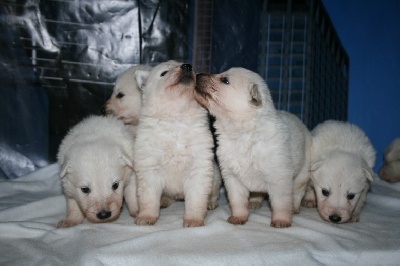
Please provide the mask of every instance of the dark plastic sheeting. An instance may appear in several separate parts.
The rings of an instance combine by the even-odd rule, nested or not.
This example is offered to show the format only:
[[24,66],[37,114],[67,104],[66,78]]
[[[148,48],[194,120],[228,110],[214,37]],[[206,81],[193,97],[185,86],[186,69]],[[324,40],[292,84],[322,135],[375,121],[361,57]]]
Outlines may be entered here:
[[[0,102],[1,121],[0,126],[0,175],[7,178],[17,177],[53,161],[60,142],[70,127],[89,114],[100,114],[100,109],[111,93],[115,78],[130,66],[138,63],[155,64],[170,59],[188,62],[189,0],[179,0],[157,1],[153,0],[111,1],[107,0],[97,1],[86,0],[80,1],[38,1],[10,1],[0,2],[0,66],[1,95]],[[48,146],[51,152],[48,156]]]

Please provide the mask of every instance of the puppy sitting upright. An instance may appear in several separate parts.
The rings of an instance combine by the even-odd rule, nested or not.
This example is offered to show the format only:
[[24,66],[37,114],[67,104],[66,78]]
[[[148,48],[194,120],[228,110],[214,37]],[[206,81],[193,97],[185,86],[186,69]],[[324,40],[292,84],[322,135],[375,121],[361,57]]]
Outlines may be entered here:
[[[336,223],[357,222],[369,189],[369,181],[373,181],[373,167],[375,163],[375,152],[369,140],[362,131],[357,126],[344,122],[329,120],[315,127],[312,131],[312,147],[311,178],[315,191],[317,202],[317,208],[322,219],[328,221]],[[308,196],[313,195],[308,192]]]
[[[309,178],[309,158],[310,136],[304,125],[293,116],[285,112],[276,112],[267,86],[263,80],[258,74],[243,68],[233,68],[223,73],[214,75],[202,74],[197,75],[197,82],[195,92],[195,97],[197,101],[208,109],[216,118],[215,126],[218,138],[218,145],[217,153],[221,168],[222,176],[228,195],[232,214],[227,221],[233,224],[243,224],[247,222],[249,214],[248,206],[250,192],[268,192],[272,210],[271,226],[279,228],[291,226],[292,218],[292,211],[298,212],[301,199],[304,194]],[[300,195],[294,204],[293,193],[294,187],[298,188]],[[294,186],[293,180],[296,176],[298,184]]]
[[193,91],[195,84],[195,73],[191,65],[179,63],[174,61],[169,61],[158,65],[150,71],[136,71],[136,79],[143,92],[142,107],[135,145],[134,154],[134,163],[138,179],[138,190],[139,212],[136,218],[136,225],[153,225],[159,218],[160,198],[163,193],[168,196],[185,200],[185,210],[183,226],[187,227],[202,226],[207,212],[207,202],[211,192],[213,173],[213,155],[212,151],[213,141],[208,122],[207,111],[198,104],[193,97]]
[[60,145],[58,156],[58,161],[60,168],[60,176],[67,202],[67,217],[58,223],[58,227],[70,227],[82,223],[86,217],[91,222],[95,223],[112,221],[118,218],[123,201],[123,195],[131,215],[135,216],[138,210],[136,195],[136,178],[133,169],[133,137],[131,131],[122,122],[113,117],[90,116],[71,129]]

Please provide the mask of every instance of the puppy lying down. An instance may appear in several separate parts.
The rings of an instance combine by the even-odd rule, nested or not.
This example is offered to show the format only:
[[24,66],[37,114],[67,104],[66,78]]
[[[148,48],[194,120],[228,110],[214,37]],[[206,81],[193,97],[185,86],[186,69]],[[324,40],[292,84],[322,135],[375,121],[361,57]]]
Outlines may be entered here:
[[112,221],[118,218],[122,205],[124,197],[131,216],[135,216],[138,211],[136,192],[136,180],[132,162],[133,154],[133,137],[131,131],[123,122],[113,117],[90,116],[71,129],[61,143],[58,154],[58,160],[63,188],[67,203],[67,213],[66,218],[58,223],[58,227],[69,227],[77,225],[83,222],[86,217],[88,221],[95,223]]
[[389,183],[391,183],[400,182],[400,138],[397,138],[391,142],[386,148],[384,152],[384,163],[382,167],[380,169],[378,173],[381,179]]
[[[316,197],[316,203],[320,216],[324,220],[336,223],[357,222],[359,220],[360,213],[366,199],[370,184],[373,179],[373,168],[375,161],[375,151],[369,140],[360,128],[352,124],[344,122],[329,120],[318,125],[312,132],[312,148],[311,177]],[[312,190],[307,194],[308,200],[312,200]]]
[[307,129],[295,116],[285,112],[278,112],[274,107],[270,93],[264,81],[258,74],[243,68],[232,68],[225,72],[213,75],[207,74],[198,74],[195,93],[195,99],[216,117],[215,126],[219,144],[217,152],[222,174],[232,213],[227,222],[234,224],[243,224],[247,222],[249,214],[249,192],[268,192],[272,211],[271,227],[291,227],[292,217],[292,212],[298,212],[309,178],[311,136]]

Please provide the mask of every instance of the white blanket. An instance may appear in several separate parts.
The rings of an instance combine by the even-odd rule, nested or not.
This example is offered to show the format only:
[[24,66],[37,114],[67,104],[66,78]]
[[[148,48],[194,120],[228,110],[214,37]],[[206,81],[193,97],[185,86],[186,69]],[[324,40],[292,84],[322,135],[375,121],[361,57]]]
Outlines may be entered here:
[[231,225],[226,221],[230,212],[225,196],[221,192],[220,206],[216,209],[208,212],[204,227],[194,228],[182,228],[184,206],[182,202],[175,203],[167,209],[161,210],[160,218],[154,226],[136,226],[125,208],[116,222],[101,224],[93,224],[86,221],[82,224],[72,228],[64,229],[56,229],[57,222],[65,216],[66,206],[59,179],[57,165],[53,164],[24,177],[13,180],[2,180],[0,184],[0,265],[194,265],[316,265],[320,264],[339,265],[349,264],[366,265],[400,265],[400,184],[390,185],[376,179],[373,184],[359,222],[339,225],[321,221],[316,209],[302,208],[300,214],[294,216],[292,228],[278,229],[269,226],[271,215],[270,209],[266,201],[260,210],[252,210],[247,225]]

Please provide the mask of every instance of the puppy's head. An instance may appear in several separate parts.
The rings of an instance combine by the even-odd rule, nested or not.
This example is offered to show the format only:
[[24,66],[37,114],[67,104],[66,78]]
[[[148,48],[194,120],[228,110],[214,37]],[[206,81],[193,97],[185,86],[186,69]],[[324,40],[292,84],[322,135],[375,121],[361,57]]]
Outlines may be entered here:
[[400,182],[400,138],[396,138],[392,143],[391,142],[385,150],[384,155],[384,162],[383,166],[379,169],[378,175],[379,175],[381,179],[389,183],[391,183]]
[[369,181],[373,181],[372,171],[362,159],[352,154],[343,152],[330,152],[321,157],[317,158],[312,162],[311,171],[311,177],[314,184],[315,192],[317,199],[317,208],[322,219],[336,223],[345,223],[349,221],[356,206],[360,200],[366,200],[361,195],[364,191],[369,189]]
[[105,113],[109,115],[113,115],[122,120],[126,124],[136,125],[138,123],[138,119],[141,106],[141,92],[137,83],[135,74],[137,70],[149,70],[151,68],[141,65],[131,67],[119,76],[116,81],[112,94],[109,100],[104,104]]
[[143,106],[146,108],[151,107],[155,113],[158,110],[162,112],[175,112],[180,108],[182,109],[187,104],[195,101],[193,97],[193,89],[195,85],[196,76],[193,67],[189,64],[183,64],[172,60],[160,64],[156,66],[150,71],[136,71],[136,79],[143,92]]
[[228,117],[242,119],[250,118],[263,111],[273,108],[271,97],[267,86],[262,78],[257,74],[249,70],[242,68],[232,68],[227,71],[219,74],[198,74],[195,91],[195,98],[199,103],[210,111],[214,115],[218,118]]
[[60,177],[62,181],[65,195],[75,199],[88,221],[95,223],[113,221],[119,216],[123,201],[123,192],[131,174],[133,168],[132,163],[128,156],[112,143],[99,143],[97,142],[79,146],[75,145],[71,146],[70,151],[65,158],[60,170]]

